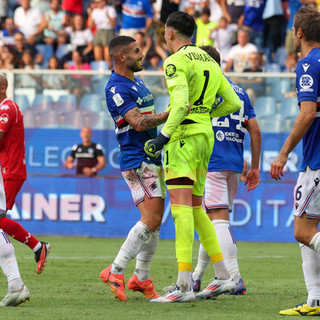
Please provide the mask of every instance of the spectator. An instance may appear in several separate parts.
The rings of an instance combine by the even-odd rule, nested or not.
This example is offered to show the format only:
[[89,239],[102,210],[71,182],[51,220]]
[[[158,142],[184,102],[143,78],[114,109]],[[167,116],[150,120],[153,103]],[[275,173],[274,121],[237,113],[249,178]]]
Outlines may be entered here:
[[26,39],[29,44],[33,45],[41,40],[42,36],[42,30],[41,26],[42,16],[41,12],[38,8],[30,6],[30,0],[21,0],[21,6],[16,9],[14,13],[14,22],[17,27],[22,31]]
[[204,46],[208,45],[213,46],[213,41],[210,37],[211,32],[212,32],[217,25],[217,23],[215,22],[210,22],[210,15],[211,13],[209,8],[205,6],[202,11],[199,18],[196,19],[196,24],[197,28],[196,31],[196,40],[195,44],[198,46]]
[[262,16],[264,9],[266,0],[245,0],[245,4],[243,14],[239,20],[239,28],[246,30],[249,34],[252,43],[257,47],[259,52],[262,52],[263,48],[263,21]]
[[[67,81],[65,75],[61,74],[46,74],[43,79],[43,86],[44,88],[53,89],[65,89],[67,86]],[[49,60],[48,65],[48,69],[51,70],[56,70],[60,69],[60,62],[58,58],[54,56],[51,56]]]
[[249,54],[248,61],[248,68],[246,68],[242,71],[245,72],[261,72],[263,71],[262,67],[263,63],[263,60],[261,54],[257,52],[253,52]]
[[236,32],[237,27],[233,24],[228,24],[227,18],[223,16],[223,17],[220,18],[218,26],[217,26],[211,34],[211,36],[214,41],[215,46],[219,52],[222,59],[221,67],[224,68],[226,61],[225,59],[228,57],[228,54],[232,46],[233,37],[233,33]]
[[66,33],[70,38],[71,50],[66,56],[62,58],[62,64],[67,61],[72,59],[72,52],[76,50],[81,52],[84,57],[84,61],[88,63],[94,59],[93,52],[93,37],[92,33],[90,29],[86,28],[85,23],[85,19],[81,15],[77,14],[71,18],[71,26],[65,29]]
[[[106,161],[105,157],[103,153],[102,146],[98,143],[91,142],[92,132],[91,128],[87,127],[83,127],[81,130],[80,135],[82,142],[81,144],[75,144],[72,148],[70,156],[66,159],[65,164],[66,169],[72,169],[76,167],[76,174],[80,175],[84,175],[88,177],[92,177],[96,176],[98,172],[106,166]],[[73,162],[77,158],[77,163]]]
[[264,48],[268,48],[271,52],[268,52],[269,56],[269,61],[273,61],[274,56],[278,48],[282,46],[284,38],[284,24],[285,22],[284,13],[281,0],[267,0],[263,13],[263,21],[264,25],[263,32],[263,42]]
[[11,46],[6,46],[6,45],[2,47],[0,55],[0,69],[3,69],[10,70],[14,68],[18,67],[18,62],[19,60],[14,50]]
[[14,34],[20,31],[16,28],[14,22],[13,18],[9,17],[7,17],[4,22],[4,24],[3,35],[2,33],[3,38],[2,40],[4,45],[14,45]]
[[184,11],[190,15],[195,18],[197,18],[201,15],[200,14],[204,7],[208,6],[208,0],[202,1],[204,0],[185,0],[184,3]]
[[[90,80],[89,76],[79,75],[70,75],[70,81],[67,82],[69,83],[68,87],[71,93],[76,95],[78,102],[80,102],[82,95],[86,94],[90,92]],[[83,54],[79,51],[77,50],[72,53],[72,60],[73,64],[67,67],[68,70],[91,70],[91,68],[90,64],[86,63],[84,63]]]
[[[18,84],[22,87],[28,87],[35,88],[36,92],[40,92],[42,89],[41,80],[41,76],[40,74],[36,75],[32,73],[26,73],[22,74],[18,74],[17,76],[17,80]],[[27,70],[33,70],[40,69],[39,65],[35,63],[33,52],[29,49],[25,49],[23,52],[21,59],[19,63],[19,68]]]
[[107,4],[107,0],[95,0],[97,7],[93,9],[93,11],[88,10],[89,16],[91,16],[91,27],[95,26],[98,28],[94,37],[94,56],[96,61],[104,60],[108,62],[109,68],[112,69],[112,63],[109,52],[108,46],[110,42],[115,36],[116,17],[116,13],[115,8]]
[[122,12],[123,16],[123,22],[122,27],[120,30],[120,35],[125,35],[133,37],[137,32],[141,31],[146,34],[150,28],[153,22],[153,12],[152,7],[149,0],[122,0],[123,2]]
[[10,1],[6,0],[0,0],[0,29],[3,29],[3,25],[6,18],[7,16],[8,18],[8,2]]
[[249,54],[253,52],[258,52],[257,47],[253,44],[249,42],[250,39],[248,34],[246,30],[240,29],[238,33],[237,39],[239,44],[232,46],[228,55],[228,60],[224,68],[225,73],[233,68],[233,71],[238,72],[243,72],[244,69],[248,66],[248,62]]
[[[95,0],[91,0],[93,1],[90,1],[89,6],[87,9],[87,15],[88,17],[86,21],[86,27],[91,30],[92,34],[95,35],[97,28],[95,27],[97,26],[92,23],[92,18],[90,14],[96,7],[97,9],[97,2]],[[94,25],[93,26],[93,27],[90,26]]]
[[240,17],[243,13],[244,9],[245,0],[229,1],[231,0],[222,0],[221,3],[221,7],[226,17],[228,22],[232,25],[238,26]]
[[50,0],[50,9],[43,14],[42,19],[42,28],[44,28],[43,33],[44,38],[44,42],[49,45],[56,47],[57,45],[57,39],[59,34],[63,29],[63,28],[67,23],[67,15],[61,9],[60,0]]
[[25,43],[25,38],[23,34],[24,33],[18,32],[14,34],[14,48],[19,60],[21,60],[23,52],[27,49],[31,51],[34,58],[35,64],[40,64],[42,63],[44,58],[43,57],[41,53],[36,49],[34,45],[31,45],[27,43]]

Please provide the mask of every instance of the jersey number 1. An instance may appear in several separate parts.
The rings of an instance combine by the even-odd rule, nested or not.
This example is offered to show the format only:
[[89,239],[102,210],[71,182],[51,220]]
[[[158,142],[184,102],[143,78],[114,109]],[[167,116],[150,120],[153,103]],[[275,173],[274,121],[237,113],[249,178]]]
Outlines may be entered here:
[[209,72],[208,70],[204,70],[205,81],[203,89],[201,94],[198,100],[195,101],[193,105],[197,106],[202,105],[203,105],[203,101],[205,93],[206,90],[208,85],[209,79]]

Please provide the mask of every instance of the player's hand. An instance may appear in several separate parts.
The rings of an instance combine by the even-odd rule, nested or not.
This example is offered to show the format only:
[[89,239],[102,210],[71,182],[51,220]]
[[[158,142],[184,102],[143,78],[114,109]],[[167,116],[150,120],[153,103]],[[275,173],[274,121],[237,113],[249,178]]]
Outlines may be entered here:
[[160,134],[155,139],[149,140],[145,142],[144,150],[146,153],[148,155],[153,158],[156,158],[160,156],[162,148],[170,139],[165,136],[160,132]]
[[282,177],[284,176],[283,169],[288,159],[288,156],[281,153],[279,153],[279,154],[275,160],[273,162],[271,166],[270,173],[271,177],[276,180],[281,180],[281,175]]
[[94,173],[91,168],[87,167],[84,167],[83,170],[83,174],[88,177],[90,177],[94,175]]
[[245,183],[243,184],[248,185],[248,191],[255,189],[259,184],[259,169],[253,169],[251,168],[248,173],[246,177]]

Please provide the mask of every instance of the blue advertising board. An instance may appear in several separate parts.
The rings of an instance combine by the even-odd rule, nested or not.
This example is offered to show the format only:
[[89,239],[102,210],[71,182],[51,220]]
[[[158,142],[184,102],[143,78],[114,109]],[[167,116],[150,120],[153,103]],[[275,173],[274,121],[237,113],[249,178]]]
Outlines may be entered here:
[[[9,214],[12,218],[20,222],[31,232],[35,234],[52,235],[69,235],[99,237],[125,237],[130,229],[140,217],[138,209],[134,206],[129,189],[121,176],[118,163],[119,150],[113,131],[93,131],[93,141],[103,145],[108,165],[99,173],[99,177],[94,178],[78,177],[74,175],[75,171],[66,170],[63,164],[70,151],[73,144],[80,143],[79,130],[35,129],[28,129],[26,133],[26,148],[28,179],[24,184],[16,200],[16,204]],[[295,241],[293,235],[293,189],[298,173],[301,160],[301,148],[297,147],[290,155],[286,169],[285,178],[280,182],[271,180],[269,173],[271,163],[276,156],[288,134],[263,134],[262,140],[261,163],[261,182],[258,188],[249,192],[244,185],[240,182],[238,193],[234,202],[234,209],[230,216],[230,221],[235,238],[239,241],[253,241],[288,242]],[[161,239],[174,239],[174,227],[171,215],[168,197],[160,234]],[[250,142],[245,140],[245,158],[250,164]]]

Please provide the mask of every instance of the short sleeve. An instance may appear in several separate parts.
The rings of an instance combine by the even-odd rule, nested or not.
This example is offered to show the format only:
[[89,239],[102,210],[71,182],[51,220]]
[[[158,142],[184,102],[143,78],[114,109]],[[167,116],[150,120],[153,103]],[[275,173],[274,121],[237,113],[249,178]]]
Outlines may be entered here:
[[0,108],[0,131],[5,132],[7,132],[16,119],[17,115],[15,111],[15,107],[11,104],[3,104]]

